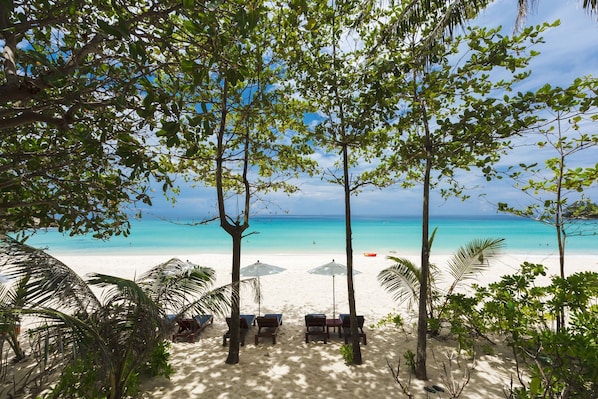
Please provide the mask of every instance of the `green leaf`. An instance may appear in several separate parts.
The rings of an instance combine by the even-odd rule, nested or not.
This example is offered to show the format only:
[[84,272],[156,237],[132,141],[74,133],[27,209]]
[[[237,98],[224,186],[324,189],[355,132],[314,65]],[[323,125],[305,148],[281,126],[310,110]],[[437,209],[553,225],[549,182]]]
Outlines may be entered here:
[[111,35],[119,39],[122,39],[122,32],[118,29],[115,28],[101,19],[98,19],[97,22],[100,29],[105,33],[109,35]]
[[197,65],[194,60],[183,59],[181,62],[181,66],[183,70],[184,71],[191,74],[195,72]]

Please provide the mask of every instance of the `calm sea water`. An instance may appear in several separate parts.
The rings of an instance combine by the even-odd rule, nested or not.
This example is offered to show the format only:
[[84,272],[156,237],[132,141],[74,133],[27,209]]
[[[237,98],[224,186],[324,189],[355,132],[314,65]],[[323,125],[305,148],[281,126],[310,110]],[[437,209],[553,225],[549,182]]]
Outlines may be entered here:
[[[106,242],[86,236],[68,237],[54,231],[40,232],[28,241],[29,245],[42,248],[53,254],[146,254],[231,253],[231,238],[220,227],[218,223],[191,226],[189,221],[170,222],[159,220],[132,221],[132,228],[130,237],[114,237]],[[558,254],[554,228],[535,221],[507,216],[483,217],[451,217],[433,217],[430,228],[439,227],[431,253],[452,253],[471,240],[477,238],[506,238],[506,252],[521,253]],[[248,233],[252,233],[243,240],[243,253],[317,253],[344,252],[345,244],[344,217],[300,216],[252,217]],[[421,225],[419,217],[353,217],[353,245],[355,253],[371,252],[384,253],[393,252],[399,256],[420,253]],[[598,235],[570,236],[567,242],[567,254],[598,254]],[[598,233],[598,223],[592,223],[584,229],[586,233]]]

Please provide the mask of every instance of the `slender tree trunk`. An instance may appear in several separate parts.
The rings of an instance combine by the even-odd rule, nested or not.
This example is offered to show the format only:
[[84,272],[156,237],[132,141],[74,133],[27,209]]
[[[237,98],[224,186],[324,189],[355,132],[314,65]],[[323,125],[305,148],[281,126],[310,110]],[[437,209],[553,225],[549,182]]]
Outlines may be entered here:
[[10,30],[11,23],[9,21],[9,16],[14,11],[14,7],[8,5],[13,3],[11,2],[0,6],[0,28],[3,32],[3,38],[5,41],[4,46],[4,50],[2,54],[2,64],[4,71],[4,76],[6,80],[6,85],[11,88],[17,88],[20,80],[17,73],[16,60],[17,42],[15,33]]
[[232,305],[231,309],[230,342],[228,356],[226,360],[226,364],[236,364],[239,362],[240,342],[240,302],[239,298],[240,276],[240,261],[242,236],[243,230],[237,224],[231,233],[233,244],[232,275],[231,279],[232,285],[231,299]]
[[351,193],[349,177],[348,162],[348,145],[343,141],[343,163],[344,183],[345,205],[346,246],[347,270],[347,284],[349,305],[351,332],[351,340],[353,356],[353,364],[357,365],[362,364],[362,355],[360,345],[360,338],[358,332],[358,327],[356,313],[356,308],[353,278],[353,261],[352,238],[351,207]]
[[248,227],[247,223],[240,224],[238,220],[234,225],[229,222],[226,214],[223,177],[224,171],[224,137],[226,130],[228,90],[228,83],[225,78],[222,88],[221,111],[219,127],[217,131],[217,145],[216,168],[215,176],[220,225],[231,236],[233,243],[233,252],[231,281],[232,285],[231,300],[231,315],[229,349],[228,356],[226,360],[226,364],[236,364],[239,362],[240,330],[240,307],[239,294],[241,242],[244,229]]
[[429,193],[431,164],[430,160],[427,160],[425,172],[423,192],[422,229],[421,270],[418,315],[417,350],[417,357],[415,374],[418,379],[423,380],[427,380],[427,371],[426,362],[428,319],[427,310],[429,272]]
[[418,309],[418,322],[416,364],[415,374],[418,379],[423,380],[427,380],[427,369],[426,365],[427,351],[427,340],[428,322],[427,305],[428,299],[430,267],[429,262],[430,253],[429,238],[429,208],[430,186],[430,178],[432,166],[432,147],[431,138],[426,109],[425,101],[418,96],[416,91],[415,96],[420,105],[422,112],[422,117],[425,133],[425,153],[426,157],[423,184],[422,232],[421,253],[421,264],[420,287]]
[[[557,196],[556,201],[555,224],[559,254],[559,259],[560,277],[564,279],[565,277],[565,243],[566,235],[563,217],[562,190],[565,168],[565,156],[563,153],[563,147],[558,147],[561,152],[559,170],[559,174],[557,182]],[[557,325],[557,331],[561,331],[564,326],[565,319],[564,310],[562,307],[556,311],[558,312],[556,319]]]
[[[347,284],[349,307],[351,330],[351,340],[353,356],[353,364],[357,365],[362,364],[362,355],[359,340],[353,279],[353,261],[352,238],[351,211],[351,183],[349,173],[349,151],[345,117],[344,114],[343,102],[338,90],[339,84],[333,84],[334,95],[338,105],[338,115],[340,122],[339,128],[342,146],[343,168],[343,179],[345,202],[345,222],[346,232],[345,236],[346,242]],[[335,73],[337,69],[337,59],[336,55],[337,43],[333,41],[332,45],[333,53],[333,66]],[[333,24],[333,38],[335,35],[335,27]]]

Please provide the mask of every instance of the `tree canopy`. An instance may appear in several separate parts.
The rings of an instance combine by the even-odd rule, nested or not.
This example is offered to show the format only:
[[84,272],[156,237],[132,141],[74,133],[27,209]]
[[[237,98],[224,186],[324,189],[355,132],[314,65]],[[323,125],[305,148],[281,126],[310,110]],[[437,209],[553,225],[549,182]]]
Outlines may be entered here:
[[170,54],[170,36],[177,28],[170,19],[173,12],[185,12],[181,2],[116,2],[72,1],[58,2],[2,1],[0,5],[0,42],[3,47],[3,62],[0,71],[0,141],[2,152],[0,159],[0,188],[2,195],[0,202],[0,231],[16,232],[50,226],[75,234],[91,231],[102,237],[128,231],[127,216],[124,208],[140,201],[149,205],[148,184],[152,178],[167,181],[165,176],[159,173],[153,155],[147,150],[149,131],[159,125],[159,116],[176,106],[154,80],[158,71],[170,70],[176,58]]

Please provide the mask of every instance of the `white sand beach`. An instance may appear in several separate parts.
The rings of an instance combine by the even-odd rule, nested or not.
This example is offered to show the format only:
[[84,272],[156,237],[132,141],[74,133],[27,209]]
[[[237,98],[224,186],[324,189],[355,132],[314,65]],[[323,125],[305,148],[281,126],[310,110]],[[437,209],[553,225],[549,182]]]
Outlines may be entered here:
[[[283,313],[283,323],[276,345],[262,337],[257,347],[253,341],[254,330],[250,330],[246,345],[240,350],[240,364],[225,365],[228,349],[222,346],[222,334],[227,330],[224,316],[216,316],[213,325],[207,327],[195,343],[172,343],[171,348],[171,364],[175,370],[170,379],[158,378],[143,384],[143,398],[350,398],[361,397],[378,398],[405,397],[389,371],[387,361],[396,367],[398,360],[404,365],[403,354],[409,349],[415,352],[416,342],[413,317],[406,309],[398,309],[390,294],[382,289],[376,279],[380,270],[391,265],[384,253],[372,258],[355,253],[354,268],[361,272],[354,277],[355,282],[357,313],[365,316],[368,345],[361,346],[364,364],[359,366],[346,366],[340,352],[343,340],[333,333],[329,342],[304,342],[304,315],[308,313],[324,313],[332,317],[332,277],[310,274],[308,270],[333,260],[345,264],[345,254],[316,255],[296,254],[267,254],[263,256],[247,255],[242,257],[242,266],[258,261],[286,268],[284,272],[261,278],[263,298],[261,304],[261,313]],[[55,256],[83,276],[91,271],[131,278],[174,256],[216,269],[219,286],[230,282],[231,255],[205,254],[173,256]],[[454,363],[452,377],[455,383],[461,383],[466,366],[471,369],[471,379],[460,398],[504,398],[503,388],[510,384],[514,367],[508,348],[500,344],[493,347],[494,355],[478,355],[474,363],[469,359],[461,359],[460,368]],[[435,384],[446,387],[450,382],[444,378],[443,365],[448,366],[448,358],[457,344],[450,340],[430,339],[429,343],[428,370],[429,381],[411,380],[411,390],[416,398],[428,398],[423,386]],[[504,255],[491,261],[491,270],[479,278],[478,283],[483,284],[498,280],[501,275],[513,273],[523,261],[542,263],[549,268],[550,274],[558,274],[558,257]],[[598,270],[597,257],[575,255],[567,257],[567,271]],[[348,313],[346,279],[340,276],[336,280],[336,313]],[[401,312],[406,322],[405,332],[393,326],[371,327],[388,314]],[[247,291],[242,294],[241,313],[257,313],[258,307]],[[445,255],[432,257],[432,262],[442,267],[449,257]],[[407,384],[409,377],[407,367],[401,368],[401,380]],[[409,256],[419,265],[418,255]],[[450,396],[446,393],[441,396],[430,394],[429,398]]]

